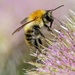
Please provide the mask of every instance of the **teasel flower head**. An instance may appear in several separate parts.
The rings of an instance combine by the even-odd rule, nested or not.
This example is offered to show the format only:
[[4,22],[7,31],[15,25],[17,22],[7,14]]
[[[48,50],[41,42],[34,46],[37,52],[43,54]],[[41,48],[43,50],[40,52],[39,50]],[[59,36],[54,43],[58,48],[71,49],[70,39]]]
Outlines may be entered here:
[[65,20],[63,20],[59,26],[57,23],[58,29],[54,29],[53,31],[54,32],[50,34],[55,38],[53,38],[51,39],[50,37],[46,39],[45,39],[48,45],[46,48],[46,46],[42,46],[41,53],[38,54],[37,52],[35,53],[30,54],[35,57],[37,57],[37,58],[36,62],[27,62],[30,64],[36,67],[36,68],[29,70],[28,69],[26,74],[29,75],[75,75],[75,14],[71,9],[70,12],[69,17],[66,17],[65,15]]

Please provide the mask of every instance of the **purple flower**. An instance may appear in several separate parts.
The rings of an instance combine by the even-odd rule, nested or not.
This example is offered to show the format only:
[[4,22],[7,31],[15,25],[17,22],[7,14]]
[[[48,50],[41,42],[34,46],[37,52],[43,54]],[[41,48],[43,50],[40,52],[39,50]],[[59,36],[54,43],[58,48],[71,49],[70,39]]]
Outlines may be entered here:
[[[61,28],[61,31],[57,30],[55,30],[57,34],[54,33],[55,37],[56,35],[55,42],[52,42],[48,47],[44,47],[42,50],[42,53],[38,54],[37,58],[41,60],[41,61],[40,63],[36,62],[36,63],[41,65],[42,66],[37,66],[35,73],[38,73],[37,74],[38,75],[75,75],[75,16],[73,11],[71,10],[72,12],[71,13],[72,17],[67,18],[67,21],[63,23],[65,24],[63,25],[59,25],[59,28]],[[50,39],[49,41],[51,42]],[[35,74],[33,74],[35,75],[37,75]]]

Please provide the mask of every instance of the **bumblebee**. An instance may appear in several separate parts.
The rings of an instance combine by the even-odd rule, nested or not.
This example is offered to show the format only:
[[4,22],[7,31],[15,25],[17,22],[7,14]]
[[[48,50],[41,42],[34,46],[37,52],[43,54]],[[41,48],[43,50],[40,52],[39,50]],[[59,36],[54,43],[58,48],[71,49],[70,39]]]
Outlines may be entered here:
[[[37,50],[40,43],[42,45],[41,37],[45,37],[44,38],[46,37],[42,34],[41,29],[43,27],[47,28],[50,32],[51,31],[52,23],[53,25],[54,17],[52,16],[52,12],[61,7],[65,5],[62,5],[58,7],[54,9],[50,10],[38,10],[32,13],[32,15],[31,13],[29,17],[27,17],[22,21],[21,22],[22,26],[21,26],[15,30],[12,34],[13,34],[19,31],[23,28],[24,28],[25,35],[25,39],[26,43],[27,43],[31,46],[36,48]],[[50,23],[50,26],[48,26],[48,23]]]

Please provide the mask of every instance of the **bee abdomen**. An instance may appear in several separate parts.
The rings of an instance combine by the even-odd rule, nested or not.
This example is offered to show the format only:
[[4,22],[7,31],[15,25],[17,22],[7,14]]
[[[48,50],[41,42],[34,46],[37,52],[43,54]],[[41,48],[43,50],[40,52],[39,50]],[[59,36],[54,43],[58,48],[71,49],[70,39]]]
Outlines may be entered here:
[[30,34],[25,34],[26,37],[32,37],[34,35]]
[[29,32],[25,33],[25,40],[28,45],[33,47],[38,48],[40,43],[41,45],[42,43],[42,42],[38,33],[39,32]]
[[31,46],[32,46],[33,35],[28,33],[29,34],[25,34],[25,39],[27,43]]

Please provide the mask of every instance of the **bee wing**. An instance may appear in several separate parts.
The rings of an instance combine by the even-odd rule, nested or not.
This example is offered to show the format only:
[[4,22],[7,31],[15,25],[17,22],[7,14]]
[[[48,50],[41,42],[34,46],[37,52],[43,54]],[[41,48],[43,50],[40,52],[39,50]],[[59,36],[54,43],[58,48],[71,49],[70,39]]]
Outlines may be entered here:
[[27,24],[36,20],[36,18],[24,24],[15,30],[12,34],[12,35],[17,32],[18,32]]
[[15,30],[12,34],[12,35],[17,32],[21,30],[25,25],[23,25],[21,26]]
[[19,23],[24,24],[27,22],[28,17],[25,18]]

